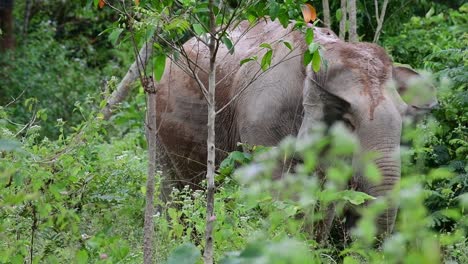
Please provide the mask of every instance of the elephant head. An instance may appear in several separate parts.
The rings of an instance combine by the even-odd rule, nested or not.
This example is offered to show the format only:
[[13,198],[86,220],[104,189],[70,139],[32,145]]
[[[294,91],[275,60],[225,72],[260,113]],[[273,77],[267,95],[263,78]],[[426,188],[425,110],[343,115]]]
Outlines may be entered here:
[[[412,79],[419,74],[410,69],[394,66],[384,49],[376,45],[367,43],[347,43],[340,40],[329,30],[315,28],[316,41],[324,48],[323,57],[326,62],[322,64],[322,69],[317,73],[313,72],[310,66],[307,68],[303,94],[304,118],[298,136],[303,138],[316,123],[323,120],[329,123],[341,119],[355,135],[360,144],[360,151],[354,154],[353,163],[355,170],[353,181],[358,190],[366,193],[375,197],[382,197],[388,194],[400,180],[401,169],[400,158],[400,142],[402,126],[402,119],[405,114],[413,114],[421,110],[431,109],[437,102],[434,96],[434,88],[428,85],[425,94],[433,95],[425,98],[413,97],[406,103],[398,94],[408,92]],[[360,162],[362,155],[367,152],[372,152],[378,154],[374,160],[383,177],[379,183],[372,182],[363,176]],[[379,234],[387,233],[392,231],[396,215],[397,206],[390,206],[377,220]]]

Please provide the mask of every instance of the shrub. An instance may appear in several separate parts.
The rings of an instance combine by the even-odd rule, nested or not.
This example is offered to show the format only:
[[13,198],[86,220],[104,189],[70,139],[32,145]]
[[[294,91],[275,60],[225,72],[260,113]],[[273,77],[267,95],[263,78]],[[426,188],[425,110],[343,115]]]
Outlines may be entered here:
[[458,11],[451,10],[434,16],[414,17],[408,23],[404,24],[402,32],[397,36],[389,37],[384,40],[385,46],[389,49],[395,60],[409,62],[412,66],[432,71],[441,84],[439,88],[439,99],[441,107],[433,113],[434,120],[421,127],[424,135],[425,142],[418,150],[418,159],[427,169],[445,167],[454,173],[450,176],[439,179],[428,179],[427,184],[430,194],[426,199],[426,203],[434,218],[433,226],[439,229],[451,230],[454,226],[454,219],[443,212],[457,205],[459,196],[468,191],[467,171],[468,161],[468,90],[468,52],[466,48],[468,44],[468,35],[464,29],[468,23],[468,4],[464,4]]

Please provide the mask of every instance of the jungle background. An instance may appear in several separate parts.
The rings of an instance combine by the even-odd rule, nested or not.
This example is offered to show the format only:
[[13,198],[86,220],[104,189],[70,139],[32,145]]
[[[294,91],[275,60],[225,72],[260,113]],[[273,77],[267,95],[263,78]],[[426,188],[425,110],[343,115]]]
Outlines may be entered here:
[[[145,118],[145,92],[137,82],[129,97],[108,121],[101,118],[100,112],[107,98],[134,60],[132,42],[114,35],[120,15],[110,8],[99,8],[99,1],[64,1],[30,0],[26,1],[0,1],[0,150],[0,263],[142,263],[142,247],[145,186],[147,171],[147,148],[143,123]],[[395,61],[428,73],[437,88],[441,106],[418,122],[406,121],[402,139],[403,151],[402,181],[398,198],[401,204],[395,232],[378,247],[371,242],[375,232],[371,221],[379,209],[368,208],[356,229],[354,239],[322,245],[317,244],[301,231],[301,219],[294,217],[301,212],[301,206],[291,201],[278,201],[265,194],[265,190],[275,185],[262,178],[260,187],[232,173],[237,165],[248,165],[256,161],[256,153],[267,151],[257,147],[250,153],[233,152],[222,164],[217,176],[215,241],[215,260],[223,263],[468,263],[468,219],[465,214],[468,203],[468,59],[468,5],[460,1],[393,0],[389,3],[379,42]],[[204,189],[193,191],[186,188],[173,191],[173,205],[164,216],[155,215],[155,245],[156,263],[200,263],[203,246],[206,202]],[[357,4],[357,24],[359,40],[372,42],[376,27],[373,0],[359,0]],[[332,29],[337,30],[339,22],[339,1],[330,1]],[[293,1],[264,1],[269,6],[293,6]],[[321,18],[321,1],[311,1],[318,13]],[[359,197],[349,198],[345,202],[360,204]],[[345,144],[337,144],[337,152],[346,152]],[[143,36],[136,40],[140,46],[145,40]],[[333,171],[339,174],[347,169],[343,167]],[[308,182],[293,182],[300,187]],[[140,5],[152,3],[141,0]],[[236,1],[229,1],[234,9]]]

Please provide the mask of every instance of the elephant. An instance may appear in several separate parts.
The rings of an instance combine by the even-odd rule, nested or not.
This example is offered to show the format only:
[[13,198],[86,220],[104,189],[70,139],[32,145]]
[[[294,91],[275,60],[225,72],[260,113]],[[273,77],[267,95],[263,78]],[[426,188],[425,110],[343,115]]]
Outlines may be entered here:
[[[320,45],[323,59],[322,68],[315,73],[310,65],[304,66],[304,55],[308,48],[302,31],[294,30],[293,24],[284,29],[277,21],[262,21],[254,24],[244,21],[228,33],[235,46],[234,52],[221,45],[217,54],[217,66],[216,107],[223,110],[216,116],[216,154],[218,163],[230,152],[238,149],[238,142],[254,145],[274,146],[287,136],[305,137],[315,125],[322,121],[329,125],[342,120],[357,138],[363,150],[381,154],[375,161],[384,179],[377,184],[368,181],[358,173],[353,177],[359,190],[375,197],[383,197],[396,186],[400,179],[401,169],[399,154],[403,115],[430,109],[436,105],[435,90],[432,86],[425,87],[425,100],[413,99],[405,102],[399,94],[407,91],[411,80],[419,74],[408,68],[395,65],[382,47],[369,43],[348,43],[341,40],[330,29],[314,27],[314,41]],[[178,61],[174,60],[166,62],[165,72],[159,84],[157,97],[158,149],[159,164],[165,176],[162,183],[161,199],[166,200],[172,188],[183,185],[189,185],[195,188],[205,177],[207,126],[207,102],[192,74],[179,65],[188,61],[180,57]],[[205,69],[209,68],[209,50],[194,37],[182,46],[192,64],[196,63]],[[266,42],[272,44],[273,56],[270,68],[263,72],[259,63],[251,62],[240,64],[240,60],[264,53],[264,49],[258,46]],[[396,205],[377,218],[377,225],[380,233],[392,232],[397,210]],[[199,80],[207,86],[208,74],[198,69]],[[286,41],[294,46],[292,50],[285,45]]]

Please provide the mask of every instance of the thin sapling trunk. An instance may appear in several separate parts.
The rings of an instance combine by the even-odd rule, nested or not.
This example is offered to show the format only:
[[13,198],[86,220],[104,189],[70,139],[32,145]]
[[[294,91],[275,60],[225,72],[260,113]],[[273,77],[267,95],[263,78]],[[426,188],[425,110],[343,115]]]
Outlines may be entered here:
[[349,41],[352,42],[356,42],[358,41],[356,12],[356,0],[348,0],[349,23]]
[[339,38],[344,41],[345,40],[346,32],[347,11],[347,7],[346,6],[347,0],[341,0],[341,4],[340,8],[341,14],[342,15],[340,20],[339,29]]
[[329,1],[327,0],[322,0],[323,11],[324,15],[324,24],[326,28],[330,28],[331,27],[330,10],[329,5]]
[[156,90],[153,79],[152,77],[145,77],[142,84],[147,95],[147,101],[146,130],[146,135],[148,146],[148,166],[146,188],[146,200],[144,220],[144,241],[143,245],[144,261],[145,264],[150,264],[154,263],[153,259],[154,253],[153,255],[154,221],[153,223],[154,207],[155,179],[157,157],[156,146],[157,127],[156,124]]
[[217,45],[219,45],[215,37],[216,31],[216,20],[213,8],[214,6],[214,0],[209,0],[210,20],[210,40],[209,44],[210,58],[210,65],[208,81],[208,122],[207,126],[208,130],[207,141],[207,172],[206,176],[207,184],[207,197],[206,220],[205,239],[204,264],[213,264],[213,227],[215,219],[214,208],[214,201],[215,185],[214,181],[215,171],[215,129],[216,107],[215,97],[216,79],[216,57]]
[[385,15],[386,13],[386,9],[388,4],[388,0],[384,0],[380,14],[379,16],[378,5],[378,4],[377,0],[374,1],[375,5],[376,17],[377,22],[377,26],[373,41],[375,43],[377,43],[378,39],[379,39],[383,24]]

